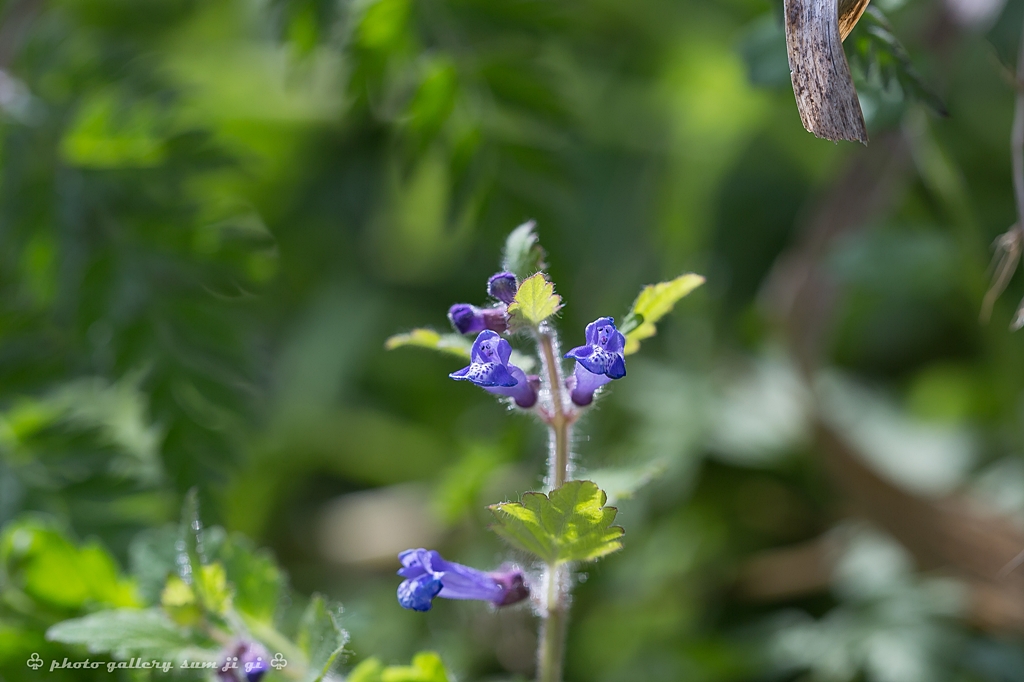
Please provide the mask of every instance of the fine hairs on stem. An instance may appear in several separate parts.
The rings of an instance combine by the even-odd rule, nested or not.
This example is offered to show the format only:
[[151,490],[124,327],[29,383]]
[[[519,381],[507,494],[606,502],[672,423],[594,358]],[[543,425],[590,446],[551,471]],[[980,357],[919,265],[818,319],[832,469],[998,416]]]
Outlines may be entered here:
[[[547,392],[551,402],[547,421],[549,432],[548,483],[551,488],[559,488],[569,479],[571,460],[570,446],[572,425],[576,416],[569,404],[564,393],[565,380],[559,359],[557,338],[550,328],[544,327],[535,334],[544,370],[542,381],[546,384]],[[537,682],[561,682],[570,596],[569,568],[563,565],[548,564],[544,569],[543,584],[542,624],[538,645]]]

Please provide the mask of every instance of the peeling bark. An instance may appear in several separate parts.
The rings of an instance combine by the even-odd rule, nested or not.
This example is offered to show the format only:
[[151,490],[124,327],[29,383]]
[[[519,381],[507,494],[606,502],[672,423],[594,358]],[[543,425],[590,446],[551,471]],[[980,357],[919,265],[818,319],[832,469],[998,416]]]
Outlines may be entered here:
[[865,123],[842,43],[866,8],[869,0],[785,0],[785,21],[788,55],[795,98],[802,123],[806,129],[819,137],[833,141],[844,140],[857,141],[867,144],[868,138]]

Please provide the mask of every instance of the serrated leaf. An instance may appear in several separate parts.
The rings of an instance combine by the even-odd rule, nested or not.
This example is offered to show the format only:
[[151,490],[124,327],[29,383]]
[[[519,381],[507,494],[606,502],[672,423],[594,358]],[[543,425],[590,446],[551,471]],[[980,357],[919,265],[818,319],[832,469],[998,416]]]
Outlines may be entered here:
[[158,608],[141,610],[127,609],[102,611],[80,618],[64,621],[49,628],[46,634],[48,640],[71,644],[85,645],[91,653],[109,653],[116,658],[149,657],[166,660],[176,660],[182,650],[193,648],[195,644],[187,631],[177,626]]
[[314,595],[302,617],[297,642],[307,658],[309,672],[303,682],[318,682],[325,677],[348,641],[348,634],[340,625],[340,608],[329,604],[321,595]]
[[520,503],[502,503],[489,507],[498,522],[491,527],[500,536],[514,546],[532,554],[549,564],[594,560],[621,548],[623,528],[611,525],[617,513],[615,507],[606,507],[607,495],[593,481],[571,481],[546,495],[539,493],[526,493]]
[[688,273],[669,281],[647,286],[641,291],[634,303],[626,320],[632,317],[639,318],[640,322],[627,332],[624,332],[626,339],[625,354],[631,354],[639,350],[640,341],[656,334],[656,323],[665,315],[671,311],[677,302],[705,282],[705,278],[700,275]]
[[418,328],[406,333],[394,335],[388,338],[385,343],[385,349],[390,350],[405,346],[414,346],[426,348],[451,354],[467,360],[470,358],[470,352],[471,344],[467,338],[457,334],[441,334],[433,330],[424,328]]
[[544,268],[544,250],[539,244],[538,238],[535,232],[536,225],[535,221],[529,221],[514,229],[507,237],[504,249],[503,267],[505,271],[514,273],[521,281],[525,279]]
[[508,313],[513,322],[520,325],[537,326],[561,308],[561,297],[555,293],[553,284],[547,280],[543,273],[538,273],[523,281],[519,288],[513,301],[508,307]]

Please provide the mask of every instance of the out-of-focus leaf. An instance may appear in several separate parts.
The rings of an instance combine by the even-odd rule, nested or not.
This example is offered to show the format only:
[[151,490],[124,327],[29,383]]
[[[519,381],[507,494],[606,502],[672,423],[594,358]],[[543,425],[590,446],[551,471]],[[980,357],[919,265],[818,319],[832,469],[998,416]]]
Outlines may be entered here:
[[224,567],[219,561],[201,566],[195,574],[196,584],[202,587],[198,592],[202,595],[203,605],[209,612],[224,616],[231,606],[232,596],[231,588],[228,584]]
[[641,341],[656,334],[656,323],[665,315],[671,311],[677,302],[705,282],[705,278],[700,275],[688,273],[669,281],[647,286],[640,292],[624,322],[623,326],[627,329],[625,353],[630,355],[639,349]]
[[340,625],[340,607],[329,604],[321,595],[314,595],[302,617],[297,643],[308,659],[308,672],[304,682],[320,682],[329,672],[348,640],[348,634]]
[[0,537],[0,562],[11,586],[17,587],[33,598],[57,607],[75,609],[90,605],[126,607],[139,605],[135,585],[131,580],[119,577],[115,561],[104,548],[92,542],[78,548],[54,528],[35,520],[8,523]]
[[550,564],[594,560],[622,548],[623,528],[611,525],[617,513],[616,508],[604,506],[608,497],[593,481],[571,481],[547,494],[527,492],[520,503],[500,503],[490,507],[497,521],[492,527],[495,532],[515,547],[530,553]]
[[887,19],[878,7],[869,5],[847,42],[850,46],[852,67],[869,83],[873,81],[882,89],[888,89],[897,83],[905,96],[914,98],[922,102],[935,114],[942,117],[948,117],[948,110],[941,97],[924,80],[913,64],[908,52],[895,36]]
[[184,650],[194,649],[197,645],[187,631],[177,626],[160,610],[155,608],[142,610],[128,609],[101,611],[82,618],[67,620],[50,627],[46,632],[47,640],[86,646],[91,653],[109,653],[116,658],[147,657],[172,661],[177,660]]
[[517,325],[535,327],[554,314],[561,308],[561,297],[555,293],[553,284],[545,277],[544,273],[538,273],[523,281],[516,293],[514,300],[508,307],[509,320]]
[[353,670],[347,678],[348,682],[451,682],[439,655],[433,652],[419,652],[414,657],[410,666],[390,666],[386,667],[376,658],[371,658],[364,661]]
[[183,626],[189,626],[197,624],[201,619],[203,614],[193,589],[177,575],[171,575],[168,579],[161,596],[160,605],[172,620],[176,623]]
[[471,343],[463,336],[456,334],[441,334],[431,329],[417,328],[409,332],[390,336],[385,343],[385,349],[390,350],[405,346],[416,346],[448,353],[469,360]]
[[61,150],[65,161],[72,165],[90,168],[138,168],[151,167],[161,163],[166,155],[163,139],[159,132],[161,113],[156,103],[135,100],[128,107],[110,90],[94,94],[82,104],[73,123],[61,143]]
[[656,461],[630,467],[610,468],[599,469],[587,472],[587,478],[594,481],[597,486],[608,495],[606,504],[614,504],[617,500],[629,499],[640,489],[665,472],[668,463],[662,459]]
[[433,506],[441,520],[447,523],[454,523],[478,504],[478,496],[487,478],[504,460],[500,451],[493,446],[473,445],[460,460],[444,471],[434,493]]
[[748,80],[753,85],[766,88],[780,89],[791,86],[790,72],[783,24],[775,12],[765,14],[754,20],[746,30],[739,43],[739,51],[746,67]]
[[273,558],[267,551],[253,549],[251,541],[237,533],[232,533],[217,551],[217,558],[225,567],[228,581],[234,586],[233,605],[239,612],[260,622],[268,624],[273,622],[281,597],[286,585],[285,576]]
[[544,268],[544,251],[539,242],[538,237],[535,231],[536,225],[535,221],[529,221],[515,228],[506,239],[504,250],[503,266],[505,270],[514,274],[521,280],[526,279]]

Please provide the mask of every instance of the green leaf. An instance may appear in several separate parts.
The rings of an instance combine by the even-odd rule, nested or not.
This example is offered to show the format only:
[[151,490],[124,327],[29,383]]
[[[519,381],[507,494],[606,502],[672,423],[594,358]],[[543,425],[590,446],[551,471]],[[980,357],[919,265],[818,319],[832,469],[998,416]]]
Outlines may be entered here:
[[449,682],[450,678],[446,672],[440,657],[435,652],[422,652],[415,655],[410,666],[390,666],[385,668],[378,658],[371,658],[364,661],[354,669],[347,678],[347,682]]
[[229,585],[224,567],[221,563],[215,562],[201,566],[195,574],[195,584],[200,588],[198,592],[202,597],[203,606],[210,612],[224,616],[231,607],[232,599],[232,589]]
[[513,301],[508,307],[508,313],[512,321],[520,325],[531,326],[535,327],[561,308],[561,297],[554,292],[554,285],[548,281],[543,273],[538,273],[523,281],[519,288]]
[[416,346],[453,354],[463,359],[469,360],[471,344],[465,337],[457,334],[442,334],[430,329],[418,328],[406,333],[394,335],[388,338],[385,343],[385,349],[390,350],[405,346]]
[[503,267],[505,271],[514,273],[518,279],[523,280],[543,269],[546,265],[544,261],[544,250],[539,244],[538,238],[535,232],[536,225],[535,221],[528,221],[512,231],[507,238],[504,249]]
[[234,607],[240,612],[258,621],[269,624],[273,622],[286,583],[284,574],[268,551],[254,549],[249,539],[237,533],[232,533],[220,547],[217,556],[224,565],[228,579],[234,587]]
[[677,302],[705,282],[705,277],[692,273],[688,273],[669,281],[647,286],[640,292],[622,326],[630,328],[628,332],[623,332],[626,336],[625,354],[630,354],[638,351],[641,341],[656,334],[656,323],[665,315],[671,311]]
[[362,662],[354,668],[346,679],[346,682],[380,682],[384,667],[380,660],[376,658],[370,658]]
[[433,652],[422,652],[415,655],[410,666],[390,666],[381,673],[381,682],[449,682],[449,678],[439,655]]
[[50,627],[46,634],[48,640],[71,644],[85,645],[91,653],[109,653],[116,658],[147,657],[175,661],[183,650],[195,648],[195,644],[186,630],[176,626],[160,609],[152,608],[143,610],[128,609],[101,611],[82,618],[67,620]]
[[515,547],[533,554],[548,564],[593,560],[620,549],[623,529],[612,524],[617,512],[615,508],[606,506],[607,495],[592,481],[571,481],[547,494],[526,492],[521,503],[502,503],[489,507],[498,522],[491,527],[495,532]]
[[139,602],[134,582],[119,576],[118,567],[112,556],[100,545],[90,542],[78,548],[57,530],[38,520],[30,519],[9,523],[0,537],[0,575],[5,574],[8,582],[34,599],[61,608],[78,609],[90,604],[120,607],[138,606]]
[[348,633],[340,627],[340,607],[330,605],[321,595],[314,595],[302,617],[297,642],[300,648],[307,656],[309,672],[304,682],[318,682],[325,677],[348,641]]

